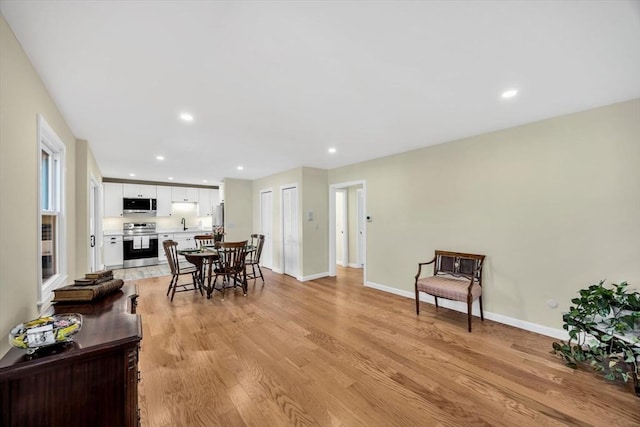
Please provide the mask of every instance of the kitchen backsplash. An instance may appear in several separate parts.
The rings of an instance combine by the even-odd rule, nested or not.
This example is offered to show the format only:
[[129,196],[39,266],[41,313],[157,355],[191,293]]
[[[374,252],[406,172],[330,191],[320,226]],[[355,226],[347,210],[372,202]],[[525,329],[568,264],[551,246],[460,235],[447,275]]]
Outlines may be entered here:
[[185,218],[187,228],[194,231],[202,229],[208,231],[212,229],[212,216],[197,217],[197,204],[193,203],[174,203],[172,206],[172,216],[168,217],[138,216],[113,217],[103,218],[103,230],[107,231],[118,230],[122,230],[124,222],[155,222],[157,230],[165,230],[182,228],[181,219]]

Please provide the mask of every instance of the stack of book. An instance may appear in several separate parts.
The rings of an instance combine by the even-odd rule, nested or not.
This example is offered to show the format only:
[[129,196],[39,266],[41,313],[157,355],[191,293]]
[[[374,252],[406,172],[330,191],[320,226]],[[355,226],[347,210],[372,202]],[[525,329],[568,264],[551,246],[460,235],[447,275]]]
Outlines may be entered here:
[[76,279],[73,285],[67,286],[54,290],[54,296],[53,301],[58,302],[68,302],[75,301],[88,302],[100,299],[120,289],[123,285],[123,280],[119,279],[113,279],[113,270],[104,270],[91,273],[87,273],[84,278]]
[[103,271],[98,271],[90,273],[86,273],[84,278],[75,279],[74,285],[81,286],[94,285],[102,283],[108,281],[113,280],[113,270],[101,270]]

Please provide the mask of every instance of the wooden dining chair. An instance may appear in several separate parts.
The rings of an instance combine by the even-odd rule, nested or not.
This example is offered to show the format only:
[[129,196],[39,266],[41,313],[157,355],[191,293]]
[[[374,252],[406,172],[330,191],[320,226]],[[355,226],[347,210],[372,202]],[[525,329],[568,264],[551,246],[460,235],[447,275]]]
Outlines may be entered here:
[[215,244],[214,235],[212,234],[207,234],[205,235],[198,235],[194,236],[194,239],[198,248],[202,249],[205,246],[211,246]]
[[[207,298],[210,298],[213,290],[218,290],[222,292],[222,301],[224,301],[226,289],[231,287],[235,288],[239,285],[242,287],[243,295],[247,296],[247,283],[245,267],[247,240],[236,242],[220,242],[216,249],[218,253],[218,258],[215,262],[213,286],[207,292]],[[222,277],[222,283],[220,288],[215,288],[219,277]]]
[[[189,285],[193,285],[195,291],[200,290],[200,292],[203,296],[203,292],[198,280],[197,275],[200,273],[196,267],[184,267],[179,264],[178,251],[177,249],[178,243],[172,240],[163,240],[163,246],[172,276],[167,292],[167,297],[171,291],[171,301],[172,301],[176,292],[191,291],[188,287]],[[179,278],[184,275],[191,275],[193,283],[179,284]]]
[[259,276],[264,284],[264,278],[261,269],[260,264],[261,254],[264,244],[265,236],[261,234],[251,234],[250,246],[254,247],[255,250],[247,254],[246,266],[247,270],[251,266],[251,271],[247,273],[247,279],[254,279],[254,284],[257,279],[256,268],[257,266]]

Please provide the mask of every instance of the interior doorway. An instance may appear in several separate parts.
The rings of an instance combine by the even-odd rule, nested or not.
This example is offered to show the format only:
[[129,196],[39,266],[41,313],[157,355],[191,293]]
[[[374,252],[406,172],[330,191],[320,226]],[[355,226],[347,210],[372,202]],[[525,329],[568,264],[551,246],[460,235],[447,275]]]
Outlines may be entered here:
[[100,211],[101,189],[100,185],[93,176],[90,179],[89,204],[89,246],[88,250],[89,254],[89,266],[90,272],[92,272],[100,270],[102,265],[100,261],[100,247],[102,246],[102,242],[100,228],[101,219]]
[[337,213],[338,211],[337,194],[342,192],[346,193],[346,210],[348,214],[346,221],[345,234],[349,235],[347,242],[351,242],[347,247],[347,263],[344,264],[350,267],[362,268],[363,276],[363,283],[366,282],[366,276],[367,272],[366,263],[366,181],[360,180],[334,184],[330,185],[329,192],[329,276],[336,276],[337,270],[338,249],[339,239],[337,238],[338,226]]
[[337,189],[335,201],[336,205],[336,264],[347,267],[349,263],[349,251],[348,242],[349,238],[348,231],[348,210],[347,189]]
[[265,237],[262,253],[260,261],[262,266],[269,269],[273,269],[273,238],[272,234],[273,222],[273,192],[270,190],[263,190],[260,194],[260,231]]

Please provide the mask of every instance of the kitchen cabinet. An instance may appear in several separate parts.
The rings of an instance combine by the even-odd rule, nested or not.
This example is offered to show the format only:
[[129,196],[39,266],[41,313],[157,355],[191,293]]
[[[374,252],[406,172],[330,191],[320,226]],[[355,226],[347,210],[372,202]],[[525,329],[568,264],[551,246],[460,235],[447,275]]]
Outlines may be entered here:
[[199,194],[198,193],[199,188],[183,187],[171,187],[172,201],[180,203],[181,202],[188,202],[197,203]]
[[198,208],[198,216],[213,216],[215,207],[219,204],[219,195],[217,189],[199,189]]
[[124,183],[123,186],[123,197],[128,198],[156,198],[157,191],[156,186],[152,185],[140,184],[132,184]]
[[105,268],[123,268],[123,236],[104,236],[104,248],[103,252]]
[[174,234],[170,233],[160,233],[158,236],[158,259],[159,263],[168,263],[165,253],[163,245],[164,240],[174,240]]
[[104,193],[104,198],[103,202],[104,210],[104,217],[123,217],[123,184],[117,183],[103,183]]
[[193,248],[197,247],[194,237],[199,234],[204,234],[204,232],[189,232],[185,233],[174,233],[174,239],[178,244],[178,250]]
[[110,427],[114,426],[135,427],[140,425],[138,402],[138,382],[140,378],[138,363],[142,330],[141,317],[136,314],[137,288],[132,284],[125,284],[121,290],[92,303],[55,304],[43,315],[77,313],[84,315],[82,327],[70,343],[41,349],[35,357],[28,357],[23,349],[11,348],[0,361],[0,425],[8,427],[75,426]]
[[156,215],[159,217],[168,217],[172,215],[172,187],[166,186],[157,186],[157,211]]

